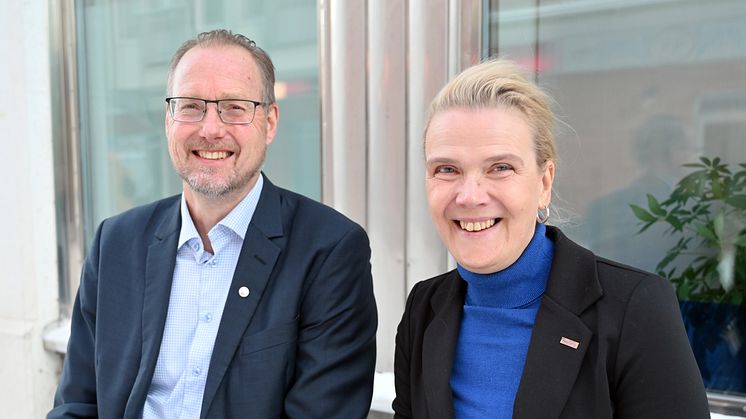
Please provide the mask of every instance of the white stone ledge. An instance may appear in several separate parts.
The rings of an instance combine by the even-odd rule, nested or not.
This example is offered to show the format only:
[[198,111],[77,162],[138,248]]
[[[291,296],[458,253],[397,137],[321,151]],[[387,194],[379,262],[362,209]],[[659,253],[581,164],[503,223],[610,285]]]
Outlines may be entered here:
[[61,319],[46,326],[42,334],[42,338],[44,343],[44,348],[49,351],[64,355],[66,352],[71,329],[69,319]]

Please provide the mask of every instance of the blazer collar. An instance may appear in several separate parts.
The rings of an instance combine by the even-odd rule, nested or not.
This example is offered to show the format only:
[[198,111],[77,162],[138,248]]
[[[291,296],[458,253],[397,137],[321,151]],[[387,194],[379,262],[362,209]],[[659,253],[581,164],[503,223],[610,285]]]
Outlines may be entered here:
[[[589,251],[571,241],[556,227],[547,226],[547,236],[555,242],[555,251],[547,287],[541,303],[533,330],[526,362],[514,406],[514,418],[543,418],[559,416],[574,382],[593,334],[578,316],[602,296],[602,290],[596,274],[595,256]],[[452,366],[459,331],[466,291],[466,285],[455,270],[446,274],[446,286],[441,287],[430,299],[433,319],[425,330],[423,340],[423,382],[428,412],[447,419],[454,418],[452,391],[450,385]],[[564,338],[572,346],[572,341],[579,342],[578,348],[574,349],[559,342]]]
[[[201,418],[205,418],[219,386],[250,323],[260,301],[276,262],[285,245],[283,233],[282,197],[279,190],[265,176],[263,189],[245,237],[226,302],[215,343],[210,364],[203,397]],[[241,297],[237,291],[243,287],[248,288],[250,294],[246,297]]]
[[549,281],[535,321],[526,361],[514,406],[514,418],[548,418],[559,417],[572,388],[582,364],[583,359],[593,337],[592,332],[578,316],[602,296],[603,292],[597,277],[595,256],[589,251],[571,241],[556,228],[549,227],[547,234],[555,243],[555,252]]
[[547,236],[555,242],[555,252],[545,295],[548,295],[561,306],[575,315],[579,315],[602,296],[603,292],[597,276],[596,257],[592,252],[575,243],[564,235],[557,227],[547,226]]
[[154,217],[160,217],[161,219],[155,230],[152,243],[148,246],[145,269],[142,322],[141,326],[142,334],[141,358],[138,373],[126,406],[124,418],[141,417],[146,395],[151,383],[157,360],[164,330],[176,258],[177,243],[181,224],[180,209],[180,202],[178,196],[164,202],[166,206],[155,210]]

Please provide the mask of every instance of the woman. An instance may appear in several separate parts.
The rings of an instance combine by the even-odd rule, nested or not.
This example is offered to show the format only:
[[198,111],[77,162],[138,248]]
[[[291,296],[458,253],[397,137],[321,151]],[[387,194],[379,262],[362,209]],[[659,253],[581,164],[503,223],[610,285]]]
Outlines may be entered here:
[[496,60],[467,69],[447,85],[432,102],[425,131],[426,185],[431,215],[442,240],[459,265],[457,269],[417,284],[411,292],[397,333],[395,362],[396,398],[393,405],[397,418],[671,418],[710,418],[706,396],[682,323],[678,305],[670,284],[654,275],[601,258],[567,239],[558,228],[547,226],[556,158],[552,127],[554,119],[544,93],[509,62]]

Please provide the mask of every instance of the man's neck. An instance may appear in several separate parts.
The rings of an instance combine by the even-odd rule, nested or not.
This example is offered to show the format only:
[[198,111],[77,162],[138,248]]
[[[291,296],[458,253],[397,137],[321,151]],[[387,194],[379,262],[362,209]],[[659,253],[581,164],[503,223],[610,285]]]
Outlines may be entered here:
[[195,227],[203,243],[204,249],[211,253],[214,253],[208,236],[209,231],[219,222],[229,214],[246,196],[256,184],[256,178],[253,182],[249,182],[245,187],[217,197],[206,196],[192,190],[185,183],[183,191],[189,212]]

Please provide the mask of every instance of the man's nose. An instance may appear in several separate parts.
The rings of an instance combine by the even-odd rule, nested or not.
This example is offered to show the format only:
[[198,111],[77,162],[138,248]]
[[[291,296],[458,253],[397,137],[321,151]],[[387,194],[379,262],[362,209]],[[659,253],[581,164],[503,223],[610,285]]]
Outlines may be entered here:
[[208,140],[211,139],[222,138],[225,134],[225,124],[220,117],[217,106],[211,106],[214,104],[208,104],[207,107],[206,112],[201,122],[201,135]]

